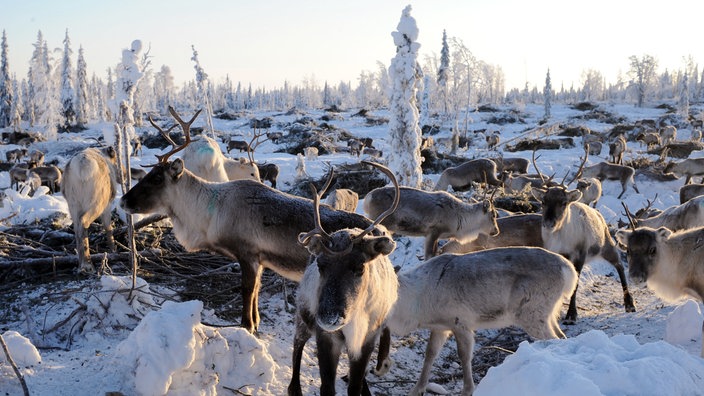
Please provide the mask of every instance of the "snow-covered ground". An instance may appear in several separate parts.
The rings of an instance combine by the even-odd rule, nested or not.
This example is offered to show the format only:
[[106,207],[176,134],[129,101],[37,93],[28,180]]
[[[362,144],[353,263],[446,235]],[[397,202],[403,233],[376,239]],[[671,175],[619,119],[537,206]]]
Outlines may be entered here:
[[[266,292],[260,297],[261,323],[258,338],[225,322],[199,301],[180,301],[168,285],[152,285],[140,280],[138,290],[129,295],[129,273],[59,282],[25,285],[5,291],[7,304],[0,308],[0,330],[33,395],[91,395],[119,392],[125,395],[206,395],[223,394],[284,395],[291,376],[293,315],[286,310],[282,292]],[[586,265],[580,280],[577,325],[562,326],[569,339],[531,342],[525,341],[499,365],[489,369],[478,385],[475,395],[691,395],[704,394],[704,360],[700,359],[702,314],[700,304],[690,301],[677,304],[664,303],[643,285],[630,285],[638,311],[625,313],[621,288],[611,267],[600,259]],[[394,338],[391,353],[396,364],[383,378],[367,375],[374,394],[405,395],[420,375],[427,332],[419,331],[405,338]],[[637,177],[640,194],[630,188],[619,201],[620,185],[616,182],[604,182],[604,194],[597,207],[611,226],[623,219],[621,200],[634,210],[653,200],[653,207],[662,209],[678,203],[678,190],[684,180],[660,182]],[[0,213],[0,219],[13,224],[31,223],[57,212],[68,212],[61,194],[51,196],[43,192],[32,198],[8,189]],[[458,394],[462,388],[462,373],[453,339],[449,341],[435,364],[429,390],[436,393]],[[517,109],[525,113],[526,124],[487,125],[486,120],[493,113],[473,113],[469,130],[500,129],[503,143],[534,127],[543,113],[542,106],[527,106]],[[577,170],[582,149],[539,150],[538,166],[543,173],[561,178],[568,169]],[[289,190],[296,176],[296,156],[274,152],[278,146],[268,141],[257,147],[256,159],[280,165],[279,189]],[[328,121],[356,136],[373,138],[377,148],[388,151],[387,126],[367,126],[363,118],[350,116],[356,109],[341,113],[343,119]],[[63,166],[70,148],[90,141],[85,139],[113,129],[102,123],[79,135],[62,134],[59,141],[36,145]],[[401,237],[391,258],[395,266],[413,265],[423,253],[422,238]],[[318,394],[319,379],[314,343],[310,341],[303,356],[302,383],[305,394]],[[595,132],[609,131],[614,125],[572,118],[584,113],[566,106],[553,105],[551,122],[587,126]],[[657,118],[665,113],[662,109],[603,104],[601,108],[632,121]],[[305,163],[307,172],[316,179],[331,165],[358,161],[343,152]],[[22,395],[20,383],[0,352],[0,392],[9,395]],[[244,119],[229,121],[215,119],[215,129],[228,134],[252,135]],[[506,334],[499,330],[477,331],[477,350],[494,348],[489,341]],[[497,155],[487,150],[481,137],[475,145],[459,154],[471,158]],[[158,151],[145,148],[142,158],[133,159],[134,164],[152,164]],[[293,121],[301,115],[251,114],[252,117],[274,116],[277,123]],[[643,148],[630,142],[626,160],[643,155]],[[346,373],[347,361],[343,355],[337,377]],[[0,186],[9,186],[8,172],[1,172]],[[681,128],[677,137],[686,140],[690,131]],[[336,389],[342,395],[347,390],[341,378]],[[531,152],[505,153],[530,159]],[[309,115],[317,119],[324,113],[310,110]],[[446,127],[435,138],[450,136]],[[423,175],[434,184],[438,175]],[[590,156],[589,165],[602,160]],[[601,154],[602,159],[609,153],[606,146]],[[0,151],[15,148],[3,145]]]

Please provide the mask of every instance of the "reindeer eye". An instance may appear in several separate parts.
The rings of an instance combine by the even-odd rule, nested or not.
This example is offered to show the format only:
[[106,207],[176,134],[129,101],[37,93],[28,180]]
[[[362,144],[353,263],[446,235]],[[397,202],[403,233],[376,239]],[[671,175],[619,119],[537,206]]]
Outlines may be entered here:
[[356,265],[353,266],[352,270],[354,275],[360,277],[364,274],[365,267],[363,263],[362,264]]
[[657,247],[653,246],[649,248],[648,253],[649,255],[654,256],[656,253],[656,248]]

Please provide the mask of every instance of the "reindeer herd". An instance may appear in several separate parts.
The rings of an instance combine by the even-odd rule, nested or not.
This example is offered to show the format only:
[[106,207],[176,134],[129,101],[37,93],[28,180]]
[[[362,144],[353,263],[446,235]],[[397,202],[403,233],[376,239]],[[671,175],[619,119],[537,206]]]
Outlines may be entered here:
[[[321,203],[333,177],[309,199],[276,189],[277,166],[273,163],[257,165],[252,155],[261,134],[249,142],[227,141],[227,151],[243,147],[249,158],[225,158],[217,141],[205,136],[192,140],[190,130],[200,111],[185,122],[173,108],[168,109],[176,123],[166,130],[150,118],[150,123],[172,146],[119,201],[119,206],[128,214],[167,214],[175,236],[187,251],[203,250],[231,258],[240,264],[242,303],[241,326],[255,334],[260,326],[259,299],[262,271],[267,268],[298,284],[290,395],[304,394],[300,381],[301,360],[306,342],[315,335],[322,395],[335,394],[335,379],[341,351],[346,350],[349,358],[348,395],[371,394],[365,379],[373,350],[379,343],[379,360],[374,373],[382,376],[392,364],[388,355],[391,333],[401,337],[417,329],[431,330],[422,371],[410,394],[418,395],[426,392],[433,362],[451,333],[455,338],[464,379],[463,396],[474,392],[471,361],[474,345],[474,330],[516,325],[535,339],[566,338],[557,320],[564,302],[570,297],[563,324],[576,323],[578,279],[585,263],[599,256],[615,267],[623,292],[623,309],[633,313],[637,307],[630,292],[618,244],[626,250],[628,275],[633,282],[645,283],[666,300],[687,296],[704,299],[704,184],[689,184],[694,177],[704,176],[704,159],[686,159],[666,165],[663,171],[687,179],[681,192],[681,204],[654,215],[634,215],[623,205],[630,222],[613,234],[596,205],[603,194],[602,182],[614,180],[621,184],[620,200],[630,185],[637,192],[634,168],[623,163],[628,138],[619,135],[609,142],[609,160],[587,165],[589,156],[600,156],[601,140],[584,135],[584,156],[571,181],[558,182],[539,171],[534,151],[532,161],[538,175],[528,175],[529,160],[518,158],[478,158],[444,169],[432,191],[399,186],[392,171],[377,162],[361,162],[369,169],[380,169],[391,181],[391,186],[375,188],[363,197],[363,215],[357,213],[359,194],[343,188],[330,192],[325,203]],[[119,168],[113,148],[87,148],[74,155],[54,180],[67,202],[74,225],[79,271],[92,273],[86,228],[100,217],[110,249],[114,250],[110,204],[116,196]],[[390,256],[396,247],[395,234],[425,238],[422,261],[411,268],[394,269]],[[525,194],[540,206],[540,213],[514,213],[497,209],[495,195],[499,194]],[[676,128],[663,127],[660,133],[641,133],[634,139],[650,146],[676,141]],[[19,183],[29,183],[31,173],[43,182],[36,155],[33,166],[16,170]],[[469,201],[448,191],[449,186],[454,192],[470,189],[485,191]],[[185,143],[176,145],[168,133],[180,126]],[[357,156],[365,145],[360,139],[349,143],[349,151]],[[21,150],[6,153],[9,162],[30,154]],[[498,134],[486,142],[496,151]]]

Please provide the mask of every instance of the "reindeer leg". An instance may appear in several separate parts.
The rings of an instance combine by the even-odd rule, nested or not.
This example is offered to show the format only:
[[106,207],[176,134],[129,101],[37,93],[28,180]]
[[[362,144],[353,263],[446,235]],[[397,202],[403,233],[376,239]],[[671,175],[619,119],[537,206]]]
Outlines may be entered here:
[[112,225],[111,218],[112,213],[109,206],[105,210],[100,216],[101,220],[102,226],[106,235],[108,245],[111,252],[115,252],[116,248],[113,235],[113,229]]
[[302,393],[300,381],[300,370],[303,351],[306,343],[312,335],[309,328],[301,316],[303,314],[299,312],[296,316],[295,323],[296,321],[296,329],[293,346],[292,363],[292,374],[291,381],[288,387],[288,396],[302,396]]
[[[578,287],[579,284],[577,284],[573,293],[571,297],[569,307],[564,320],[563,319],[563,323],[567,325],[571,325],[576,323],[577,317],[576,299]],[[567,255],[562,255],[572,262],[579,278],[581,274],[582,269],[586,259],[584,252],[579,252],[577,257],[573,260]]]
[[370,337],[368,341],[363,344],[360,355],[357,359],[350,359],[349,376],[348,391],[348,395],[371,395],[366,378],[365,378],[369,361],[374,348],[376,337]]
[[241,290],[243,303],[243,307],[241,325],[251,333],[255,333],[257,329],[259,319],[258,312],[257,296],[260,287],[261,267],[253,261],[240,258],[241,280]]
[[424,246],[425,250],[424,254],[425,254],[424,260],[428,260],[433,257],[437,254],[438,241],[439,237],[439,232],[432,230],[430,234],[426,236],[425,240],[425,244]]
[[430,336],[426,349],[422,371],[418,381],[408,394],[411,395],[422,395],[425,391],[428,384],[433,363],[446,341],[451,331],[446,331],[432,330]]
[[344,343],[339,334],[326,332],[317,328],[316,335],[318,360],[321,380],[321,385],[320,396],[335,396],[335,388],[336,372],[342,347]]
[[473,331],[454,330],[453,333],[457,342],[458,355],[462,364],[464,382],[462,395],[471,396],[474,390],[474,387],[472,371],[472,359],[474,344],[474,335]]
[[616,269],[621,283],[624,297],[624,306],[626,312],[635,312],[636,308],[632,297],[628,289],[627,280],[623,266],[620,261],[618,253],[616,250],[615,246],[606,246],[602,252],[603,257]]
[[390,331],[387,327],[383,327],[380,337],[378,352],[377,364],[374,370],[374,374],[378,376],[382,376],[386,374],[389,370],[393,362],[389,357],[390,345]]

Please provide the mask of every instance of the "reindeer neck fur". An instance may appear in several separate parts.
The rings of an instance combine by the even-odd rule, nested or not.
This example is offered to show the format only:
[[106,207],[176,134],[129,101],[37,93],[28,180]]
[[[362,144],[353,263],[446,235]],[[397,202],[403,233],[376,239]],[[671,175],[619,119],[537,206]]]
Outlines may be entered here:
[[189,251],[209,248],[208,237],[213,221],[213,217],[217,216],[216,203],[220,198],[223,188],[226,184],[208,182],[185,169],[179,180],[167,192],[168,199],[165,208],[166,213],[172,220],[174,233],[178,241]]
[[[546,249],[557,252],[566,253],[562,251],[565,247],[571,248],[574,244],[574,237],[581,235],[589,235],[593,234],[584,230],[589,229],[595,226],[599,220],[595,219],[595,215],[591,212],[591,208],[584,204],[579,202],[571,202],[566,209],[563,217],[556,223],[554,228],[541,227],[543,241]],[[586,246],[590,245],[595,241],[580,241]],[[600,236],[602,234],[595,234]]]
[[472,204],[461,202],[456,211],[457,216],[450,217],[457,220],[452,235],[461,243],[466,243],[475,239],[479,236],[480,233],[485,232],[484,227],[477,227],[477,225],[484,225],[487,221],[488,214],[483,213],[484,209],[484,204],[483,202]]

